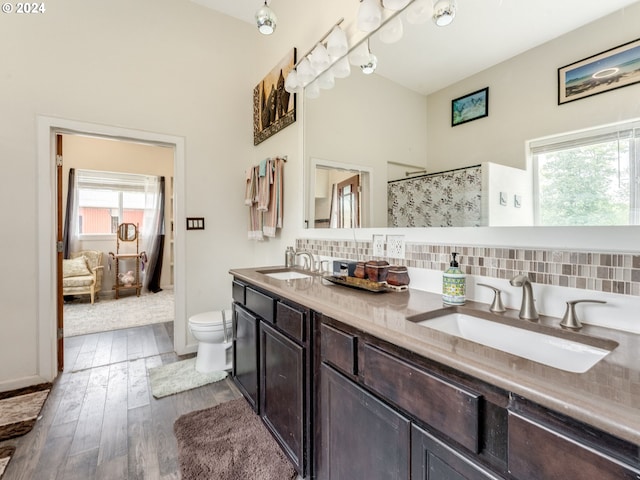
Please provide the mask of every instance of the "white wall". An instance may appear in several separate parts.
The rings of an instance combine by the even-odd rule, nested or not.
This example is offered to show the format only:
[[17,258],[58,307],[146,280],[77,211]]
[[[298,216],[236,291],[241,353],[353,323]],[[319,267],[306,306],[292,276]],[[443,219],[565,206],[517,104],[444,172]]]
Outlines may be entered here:
[[[436,171],[476,164],[488,161],[518,168],[526,168],[525,141],[541,137],[640,117],[640,83],[561,105],[557,105],[558,93],[557,69],[566,65],[636,39],[640,22],[640,2],[625,9],[533,49],[428,96],[428,171]],[[451,100],[489,86],[489,116],[454,127],[450,126]]]
[[258,35],[252,26],[182,0],[159,0],[88,2],[81,0],[59,0],[42,15],[3,15],[0,43],[7,46],[0,67],[3,114],[0,118],[0,156],[3,160],[4,185],[0,190],[2,235],[0,243],[5,254],[5,274],[0,279],[3,335],[0,339],[0,391],[47,379],[51,373],[42,371],[39,350],[54,338],[38,337],[39,314],[55,320],[55,313],[37,310],[37,275],[47,258],[38,258],[38,193],[38,179],[36,173],[36,122],[38,114],[184,137],[186,146],[186,196],[184,208],[188,216],[205,216],[207,231],[185,233],[187,274],[182,288],[186,296],[186,315],[207,309],[229,305],[230,295],[228,269],[246,261],[247,253],[245,208],[243,204],[243,163],[252,157],[252,92]]

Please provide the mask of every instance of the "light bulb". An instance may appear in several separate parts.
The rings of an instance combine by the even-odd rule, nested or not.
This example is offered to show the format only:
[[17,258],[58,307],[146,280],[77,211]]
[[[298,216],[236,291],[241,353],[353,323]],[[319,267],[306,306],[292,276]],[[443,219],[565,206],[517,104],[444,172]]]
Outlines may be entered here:
[[348,42],[346,34],[337,24],[327,38],[327,50],[330,56],[334,58],[342,57],[344,55],[348,52]]
[[307,56],[297,65],[297,75],[298,83],[301,87],[305,85],[312,81],[315,77],[315,73]]
[[313,50],[310,56],[310,62],[311,66],[316,73],[317,74],[322,72],[328,68],[331,64],[330,58],[325,47],[320,42]]
[[276,27],[277,18],[274,12],[268,6],[266,0],[265,1],[264,6],[259,9],[256,13],[255,17],[258,29],[261,33],[265,35],[269,35],[273,33]]
[[287,76],[285,81],[285,85],[284,87],[287,92],[292,93],[296,93],[298,90],[298,84],[297,71],[294,69],[292,69]]
[[380,7],[379,0],[362,0],[357,15],[357,26],[360,31],[369,32],[376,30],[380,26],[382,18],[382,12]]
[[434,22],[439,26],[446,26],[450,24],[453,20],[455,16],[456,12],[456,4],[455,0],[439,0],[434,6],[433,15],[432,17]]
[[373,74],[377,67],[377,58],[374,54],[370,54],[368,62],[360,66],[361,69],[364,74],[368,75]]

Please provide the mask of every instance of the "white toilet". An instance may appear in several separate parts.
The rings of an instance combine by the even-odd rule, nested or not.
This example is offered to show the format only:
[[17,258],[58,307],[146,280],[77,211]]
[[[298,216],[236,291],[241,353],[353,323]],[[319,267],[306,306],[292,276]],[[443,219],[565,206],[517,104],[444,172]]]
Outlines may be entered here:
[[[199,341],[198,346],[196,362],[196,371],[203,373],[208,373],[213,371],[230,370],[232,367],[231,343],[232,327],[232,313],[230,309],[223,311],[211,311],[199,313],[190,317],[188,321],[190,331],[195,339]],[[223,319],[226,320],[227,335],[225,343],[225,335],[223,323]]]

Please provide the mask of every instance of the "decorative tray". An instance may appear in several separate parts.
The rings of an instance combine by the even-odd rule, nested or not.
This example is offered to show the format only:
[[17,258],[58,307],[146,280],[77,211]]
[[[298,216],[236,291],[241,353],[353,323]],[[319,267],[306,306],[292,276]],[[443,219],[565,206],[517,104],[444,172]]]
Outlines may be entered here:
[[396,287],[389,285],[385,282],[374,282],[369,280],[352,277],[324,276],[323,279],[335,284],[342,285],[349,287],[377,293],[393,291],[404,291],[408,289],[408,286]]

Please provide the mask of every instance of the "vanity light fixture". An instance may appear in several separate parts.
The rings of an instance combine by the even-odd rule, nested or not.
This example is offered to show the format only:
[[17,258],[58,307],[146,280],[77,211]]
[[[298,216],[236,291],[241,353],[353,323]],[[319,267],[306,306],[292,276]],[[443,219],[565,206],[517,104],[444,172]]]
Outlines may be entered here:
[[433,10],[433,14],[432,18],[437,26],[446,26],[450,24],[453,20],[456,14],[456,0],[437,0],[434,6]]
[[256,12],[255,17],[258,29],[261,34],[267,35],[271,35],[275,31],[277,20],[275,13],[269,7],[267,3],[268,0],[265,0],[263,6]]
[[[341,18],[316,44],[310,51],[303,55],[286,77],[284,88],[288,93],[298,93],[307,87],[309,91],[305,92],[308,98],[316,98],[319,94],[320,87],[327,89],[332,88],[334,84],[334,78],[345,78],[351,73],[348,63],[345,69],[344,58],[349,49],[346,34],[341,30],[340,25],[345,19]],[[327,39],[327,45],[323,44]]]
[[412,0],[382,0],[382,4],[385,9],[392,10],[396,10],[394,11],[400,10],[407,6],[410,2]]

